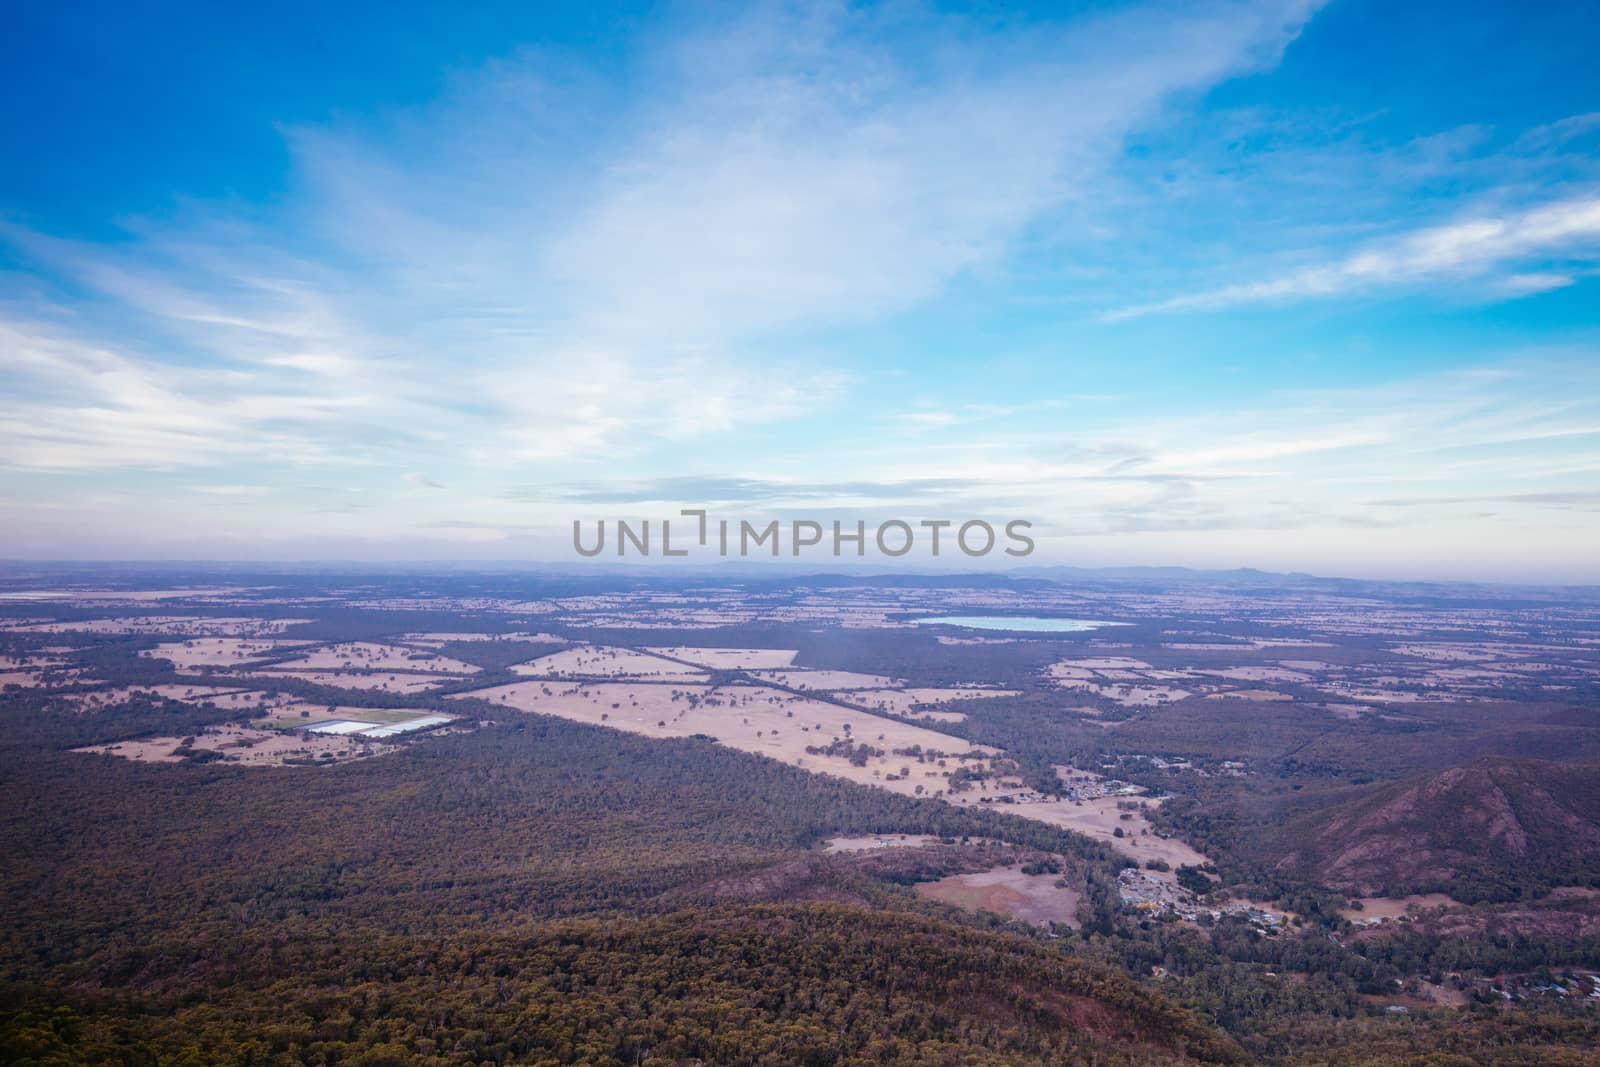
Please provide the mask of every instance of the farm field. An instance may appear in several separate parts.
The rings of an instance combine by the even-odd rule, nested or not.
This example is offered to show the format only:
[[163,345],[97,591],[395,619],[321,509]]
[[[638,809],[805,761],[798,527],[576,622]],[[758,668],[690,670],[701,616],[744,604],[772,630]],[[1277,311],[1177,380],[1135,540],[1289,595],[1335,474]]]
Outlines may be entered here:
[[298,648],[307,647],[308,643],[277,639],[221,637],[196,637],[177,642],[167,642],[143,653],[151,658],[171,660],[177,670],[190,670],[201,667],[219,667],[247,665],[256,661],[284,655]]
[[845,671],[806,669],[788,670],[757,670],[749,672],[757,679],[794,689],[816,691],[878,690],[896,688],[906,684],[901,680],[881,676]]
[[254,684],[269,684],[276,679],[296,679],[317,685],[352,690],[367,690],[406,694],[423,692],[436,688],[445,682],[455,680],[455,676],[357,670],[326,671],[271,668],[248,672],[233,672]]
[[1063,689],[1095,696],[1127,708],[1145,708],[1178,702],[1191,695],[1190,691],[1167,686],[1134,685],[1108,681],[1104,682],[1058,678],[1056,684]]
[[770,649],[708,648],[700,647],[669,646],[665,647],[647,647],[645,651],[674,659],[682,660],[715,670],[752,670],[781,668],[789,666],[797,654],[797,650]]
[[938,843],[939,839],[931,835],[921,834],[875,834],[870,835],[837,837],[829,840],[824,844],[824,851],[831,854],[870,851],[887,848],[915,848]]
[[347,642],[317,648],[304,655],[273,665],[282,670],[316,671],[321,670],[414,671],[444,674],[472,674],[481,669],[473,665],[429,651],[371,642]]
[[1079,892],[1056,884],[1063,876],[1051,873],[1026,874],[1017,866],[1006,866],[982,872],[951,875],[936,881],[919,883],[914,887],[920,896],[958,907],[985,911],[1037,925],[1075,928],[1079,925],[1078,912],[1082,898]]
[[[745,684],[716,687],[650,683],[542,683],[528,682],[459,694],[459,698],[476,697],[501,706],[553,715],[655,737],[708,737],[730,747],[767,756],[795,766],[908,795],[945,793],[949,773],[959,765],[958,754],[977,753],[974,764],[982,764],[998,750],[969,744],[959,738],[768,687]],[[845,743],[877,750],[857,765],[848,756],[807,751]],[[946,767],[930,766],[895,751],[915,748],[946,753]]]
[[933,710],[916,706],[975,699],[1015,696],[1019,691],[1005,689],[972,687],[952,688],[908,687],[910,688],[836,690],[837,695],[848,702],[868,709],[902,715],[922,716],[932,721],[957,722],[967,717],[962,712]]
[[426,710],[413,708],[373,708],[361,706],[327,705],[294,702],[275,707],[265,725],[278,728],[299,729],[311,723],[327,720],[352,720],[378,725],[399,723],[429,714]]
[[1356,923],[1388,921],[1404,918],[1415,911],[1437,908],[1459,906],[1448,894],[1439,893],[1415,894],[1400,898],[1368,897],[1352,901],[1352,906],[1341,911],[1341,916]]
[[145,763],[184,763],[190,750],[214,754],[227,763],[256,768],[281,767],[296,760],[328,763],[367,758],[392,751],[391,747],[373,741],[354,742],[347,738],[288,733],[237,725],[228,725],[207,729],[193,736],[192,744],[185,746],[185,738],[165,737],[148,738],[84,747],[74,751],[92,755],[108,755]]
[[183,702],[198,705],[211,704],[219,708],[243,710],[267,707],[287,701],[287,697],[279,696],[275,697],[261,691],[204,684],[178,684],[131,686],[97,690],[68,697],[82,710],[116,706],[142,696]]
[[[1163,861],[1175,868],[1181,865],[1203,866],[1212,863],[1211,859],[1177,838],[1157,836],[1143,812],[1118,809],[1118,802],[1127,798],[1103,797],[1083,801],[1051,800],[1017,806],[1017,815],[1071,830],[1102,842],[1122,854],[1140,862]],[[1163,872],[1154,876],[1165,879],[1172,876]],[[1118,829],[1125,836],[1117,837]]]
[[567,640],[554,634],[522,632],[518,631],[501,634],[470,631],[404,633],[397,639],[405,644],[429,647],[437,647],[456,642],[484,642],[517,641],[564,644]]
[[25,632],[71,634],[133,634],[140,633],[205,636],[258,637],[281,633],[290,627],[312,621],[304,618],[286,619],[265,619],[246,617],[141,616],[21,624],[12,628]]
[[513,667],[514,673],[535,678],[581,677],[626,678],[660,681],[705,682],[711,677],[707,671],[690,667],[656,656],[624,648],[585,645],[562,650]]
[[1214,700],[1244,700],[1258,702],[1293,702],[1296,698],[1291,694],[1265,689],[1241,689],[1224,692],[1208,694],[1205,699]]

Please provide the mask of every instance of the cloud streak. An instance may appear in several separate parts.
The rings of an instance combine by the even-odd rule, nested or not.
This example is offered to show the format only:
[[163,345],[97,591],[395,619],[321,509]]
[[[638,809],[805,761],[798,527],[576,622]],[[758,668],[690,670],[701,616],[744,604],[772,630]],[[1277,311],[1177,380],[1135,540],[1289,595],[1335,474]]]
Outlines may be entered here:
[[970,480],[930,477],[904,480],[813,482],[751,477],[693,476],[641,480],[537,486],[516,486],[505,491],[506,499],[527,502],[567,501],[591,504],[618,503],[728,504],[765,505],[810,501],[834,503],[850,500],[866,500],[880,503],[933,498],[959,491],[970,492],[982,488],[981,483]]
[[[1114,322],[1152,315],[1219,310],[1236,306],[1330,297],[1389,288],[1439,284],[1484,277],[1496,269],[1534,257],[1569,256],[1589,266],[1600,261],[1600,196],[1588,195],[1548,203],[1513,212],[1474,217],[1424,229],[1367,247],[1335,262],[1294,270],[1278,277],[1117,309],[1104,317]],[[1551,271],[1511,274],[1499,282],[1506,295],[1526,295],[1571,285],[1571,274]]]

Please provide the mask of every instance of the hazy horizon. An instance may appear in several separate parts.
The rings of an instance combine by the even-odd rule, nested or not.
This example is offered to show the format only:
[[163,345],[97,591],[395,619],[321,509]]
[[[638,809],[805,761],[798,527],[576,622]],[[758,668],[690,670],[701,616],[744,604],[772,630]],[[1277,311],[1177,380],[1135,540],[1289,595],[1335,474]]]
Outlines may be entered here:
[[362,559],[345,557],[224,559],[220,558],[0,558],[0,581],[15,581],[31,568],[81,570],[89,577],[108,568],[125,568],[157,574],[187,568],[220,574],[251,574],[254,567],[288,576],[330,573],[495,575],[509,573],[644,577],[721,576],[742,581],[766,576],[788,578],[812,576],[870,577],[1012,577],[1021,579],[1079,574],[1089,580],[1193,575],[1200,582],[1252,575],[1268,581],[1278,580],[1560,589],[1569,591],[1600,590],[1600,580],[1528,579],[1394,573],[1354,573],[1272,569],[1246,565],[1209,567],[1172,564],[1116,564],[1090,565],[1019,560],[1000,564],[968,559],[910,560],[753,558],[749,559],[670,560],[608,557],[592,560],[502,558]]

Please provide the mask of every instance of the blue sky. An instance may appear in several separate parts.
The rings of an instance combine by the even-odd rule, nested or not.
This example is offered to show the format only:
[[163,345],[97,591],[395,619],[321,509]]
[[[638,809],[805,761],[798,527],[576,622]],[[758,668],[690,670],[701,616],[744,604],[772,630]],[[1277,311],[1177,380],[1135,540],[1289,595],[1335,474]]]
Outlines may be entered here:
[[572,518],[664,516],[695,505],[733,516],[1032,519],[1042,562],[1260,567],[1355,575],[1600,582],[1600,79],[1588,53],[1600,32],[1594,4],[1275,2],[1024,5],[523,5],[220,6],[10,5],[0,17],[0,144],[0,555],[23,558],[568,559]]

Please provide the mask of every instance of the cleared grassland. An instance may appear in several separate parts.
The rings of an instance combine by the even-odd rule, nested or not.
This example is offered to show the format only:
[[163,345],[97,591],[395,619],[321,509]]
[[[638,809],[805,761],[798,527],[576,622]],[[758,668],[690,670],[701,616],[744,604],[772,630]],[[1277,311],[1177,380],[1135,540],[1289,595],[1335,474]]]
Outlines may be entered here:
[[870,851],[888,848],[916,848],[938,843],[938,838],[931,835],[921,834],[880,834],[878,835],[844,836],[831,839],[825,843],[824,851],[831,854]]
[[1362,906],[1358,909],[1353,907],[1340,910],[1339,916],[1355,922],[1366,921],[1393,920],[1405,917],[1414,910],[1423,910],[1442,907],[1460,907],[1454,899],[1443,893],[1413,895],[1399,898],[1362,898],[1358,901]]
[[1289,682],[1293,683],[1308,682],[1312,680],[1312,676],[1306,673],[1281,667],[1257,667],[1247,666],[1216,669],[1196,669],[1194,673],[1236,681],[1255,682]]
[[330,687],[352,690],[377,691],[405,694],[428,691],[454,678],[449,675],[406,674],[390,672],[347,672],[264,669],[246,676],[257,684],[263,684],[274,678],[292,678]]
[[1069,667],[1099,671],[1110,670],[1143,670],[1151,668],[1151,664],[1134,658],[1114,656],[1062,660],[1057,666]]
[[880,676],[837,670],[813,670],[797,668],[789,670],[769,670],[751,671],[752,676],[762,680],[795,689],[822,691],[901,688],[905,683],[901,680]]
[[264,725],[280,729],[297,729],[320,721],[331,720],[350,720],[382,725],[406,721],[427,715],[428,711],[421,709],[380,709],[352,706],[316,704],[307,702],[293,702],[276,708],[274,716]]
[[1230,691],[1208,694],[1205,699],[1217,700],[1224,699],[1233,699],[1257,702],[1282,702],[1293,701],[1295,698],[1289,694],[1263,689],[1247,689]]
[[927,714],[935,721],[960,721],[967,716],[958,712],[918,712],[911,710],[918,705],[946,703],[959,700],[1018,695],[1016,690],[962,687],[958,688],[919,688],[844,690],[839,691],[842,699],[869,709],[903,715]]
[[298,658],[274,666],[284,670],[345,670],[349,669],[429,672],[443,674],[476,674],[480,668],[462,661],[428,652],[402,646],[369,642],[346,642],[320,647]]
[[[393,751],[395,746],[372,742],[354,742],[350,738],[293,734],[247,726],[228,725],[207,729],[196,735],[191,748],[218,752],[230,762],[249,767],[283,766],[289,760],[328,758],[328,762],[368,757]],[[182,738],[165,736],[74,749],[80,753],[112,755],[142,762],[175,763],[183,759]]]
[[181,684],[146,686],[126,686],[73,695],[69,698],[83,711],[122,704],[139,697],[152,697],[199,705],[209,704],[226,709],[244,709],[266,707],[279,703],[285,703],[291,698],[270,696],[265,692],[237,687],[220,687],[202,684]]
[[551,634],[519,632],[499,634],[465,631],[457,632],[430,632],[405,634],[399,640],[406,644],[428,647],[438,647],[449,643],[466,642],[521,641],[566,644],[566,639]]
[[178,671],[209,666],[238,666],[285,654],[297,648],[308,647],[308,643],[276,639],[254,639],[231,637],[198,637],[175,642],[165,643],[140,653],[145,657],[170,660]]
[[919,896],[971,910],[982,910],[1038,925],[1056,924],[1076,928],[1081,894],[1075,890],[1055,885],[1061,875],[1051,874],[1026,874],[1017,866],[1006,866],[980,872],[953,875],[933,882],[919,883],[913,888]]
[[1100,682],[1069,680],[1057,680],[1058,687],[1071,691],[1088,693],[1127,707],[1149,707],[1176,702],[1190,696],[1189,691],[1168,686],[1123,684],[1111,682]]
[[[740,750],[758,753],[814,772],[830,774],[909,795],[936,795],[946,790],[948,774],[962,764],[950,754],[943,769],[894,752],[917,747],[942,753],[981,753],[970,765],[984,765],[996,750],[973,745],[950,735],[763,686],[747,685],[720,686],[635,683],[585,683],[529,681],[459,695],[484,699],[508,708],[550,714],[654,737],[706,736]],[[843,755],[826,755],[805,751],[846,740],[883,752],[858,765]],[[963,794],[957,802],[976,801],[976,795]]]
[[25,632],[48,633],[152,634],[228,636],[262,636],[280,633],[290,626],[314,621],[309,619],[261,619],[241,617],[138,616],[15,625],[11,628]]
[[909,713],[909,717],[928,722],[941,723],[952,723],[964,721],[967,717],[964,713],[958,712],[938,710],[917,710]]
[[582,677],[639,679],[657,681],[707,682],[710,676],[708,672],[635,650],[608,646],[584,645],[561,650],[511,668],[515,674],[538,678]]
[[[1119,801],[1126,801],[1131,798],[1103,797],[1081,801],[1055,800],[1013,806],[1005,809],[1021,816],[1078,832],[1103,842],[1122,854],[1140,861],[1141,865],[1150,860],[1166,861],[1174,870],[1181,865],[1199,866],[1211,862],[1208,858],[1178,839],[1158,837],[1141,811],[1127,812],[1117,807]],[[1147,872],[1165,881],[1175,879],[1173,872]],[[1118,828],[1125,834],[1120,838],[1115,835]],[[1125,820],[1123,814],[1132,814]]]
[[752,670],[785,668],[791,665],[798,650],[767,649],[688,647],[650,647],[646,651],[716,670]]

